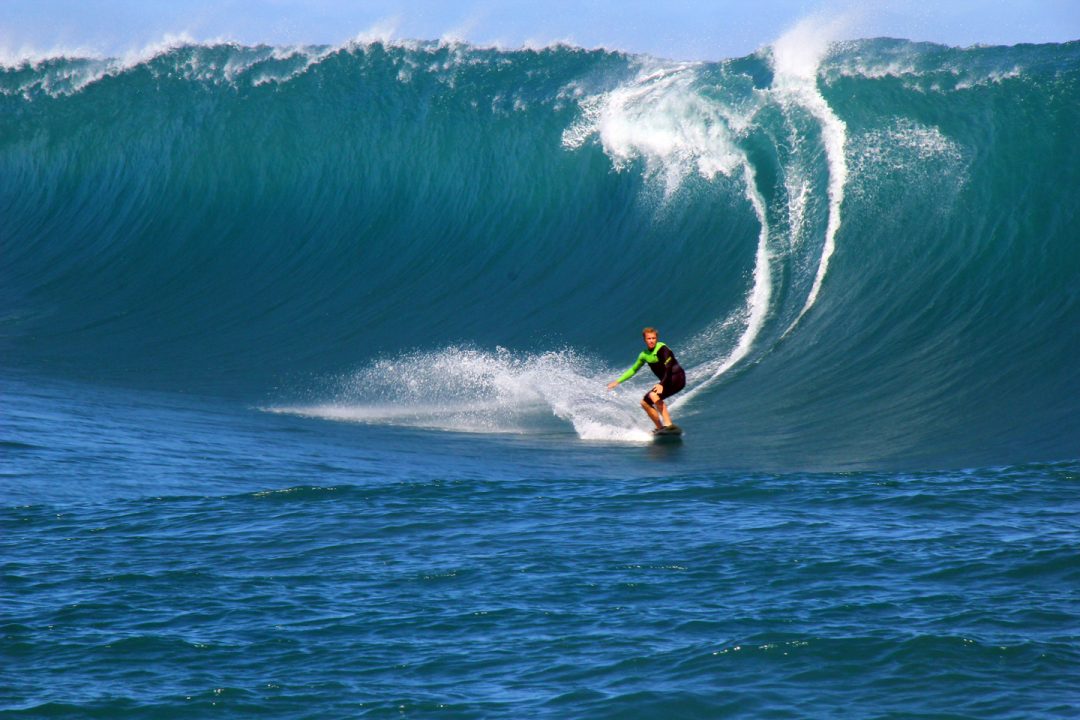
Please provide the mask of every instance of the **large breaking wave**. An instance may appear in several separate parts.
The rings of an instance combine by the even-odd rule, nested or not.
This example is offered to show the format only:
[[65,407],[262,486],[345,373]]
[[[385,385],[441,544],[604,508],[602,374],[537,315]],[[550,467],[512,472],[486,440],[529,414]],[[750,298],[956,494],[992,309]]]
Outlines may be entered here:
[[967,463],[1076,456],[1079,444],[1080,259],[1075,222],[1080,200],[1080,155],[1072,138],[1080,122],[1080,44],[961,49],[883,39],[829,44],[804,27],[754,55],[719,63],[682,63],[569,47],[506,51],[448,43],[352,43],[342,47],[290,48],[182,44],[126,60],[59,57],[9,63],[0,73],[0,343],[6,367],[124,383],[239,395],[273,409],[338,419],[484,432],[563,432],[604,440],[644,440],[636,390],[605,393],[604,384],[635,357],[641,325],[657,325],[689,371],[690,383],[674,410],[719,456],[772,457],[803,464]]

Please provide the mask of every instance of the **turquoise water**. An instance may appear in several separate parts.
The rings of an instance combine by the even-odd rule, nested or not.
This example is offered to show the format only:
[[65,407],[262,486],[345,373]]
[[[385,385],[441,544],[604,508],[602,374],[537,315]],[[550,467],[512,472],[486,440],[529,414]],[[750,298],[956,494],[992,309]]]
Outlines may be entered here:
[[[863,717],[1067,718],[1080,706],[1080,423],[1080,255],[1075,228],[1080,200],[1080,44],[961,49],[868,39],[808,54],[784,41],[745,59],[693,64],[566,47],[514,52],[424,42],[319,48],[180,46],[134,60],[52,58],[0,70],[0,675],[0,715],[15,717]],[[648,382],[640,377],[609,394],[604,387],[636,357],[642,325],[656,325],[688,371],[688,387],[671,407],[686,442],[653,446],[637,402]]]

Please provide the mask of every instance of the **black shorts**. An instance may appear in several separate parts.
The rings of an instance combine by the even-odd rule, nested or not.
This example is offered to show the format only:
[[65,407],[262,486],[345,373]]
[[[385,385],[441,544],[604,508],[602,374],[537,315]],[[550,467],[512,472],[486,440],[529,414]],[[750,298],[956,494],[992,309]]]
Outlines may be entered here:
[[[661,399],[665,399],[675,394],[680,391],[685,387],[686,379],[684,371],[680,370],[673,373],[669,382],[663,386],[663,392],[659,394]],[[656,407],[650,397],[652,390],[645,394],[643,399],[646,404],[652,407]]]

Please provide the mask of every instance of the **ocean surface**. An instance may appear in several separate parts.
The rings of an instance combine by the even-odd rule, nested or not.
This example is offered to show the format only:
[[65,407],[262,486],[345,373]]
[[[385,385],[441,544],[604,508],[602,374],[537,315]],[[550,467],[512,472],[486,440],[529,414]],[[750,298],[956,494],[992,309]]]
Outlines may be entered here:
[[[567,46],[509,50],[442,42],[354,42],[331,48],[177,44],[125,58],[35,57],[0,65],[0,716],[15,718],[1080,718],[1080,43],[960,49],[884,38],[832,44],[793,33],[748,57],[699,64]],[[644,325],[655,325],[687,371],[689,385],[670,404],[685,441],[655,445],[637,401],[651,383],[647,370],[610,393],[605,386],[635,360]]]

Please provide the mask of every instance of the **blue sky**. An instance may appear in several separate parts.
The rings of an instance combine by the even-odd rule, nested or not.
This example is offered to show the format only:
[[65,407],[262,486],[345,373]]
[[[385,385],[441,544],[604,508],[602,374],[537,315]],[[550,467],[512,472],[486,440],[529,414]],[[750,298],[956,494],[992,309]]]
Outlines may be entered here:
[[717,59],[744,55],[772,41],[808,15],[844,16],[844,34],[851,37],[891,36],[959,45],[1080,40],[1080,0],[669,0],[168,0],[0,0],[0,53],[7,57],[63,51],[112,55],[139,50],[176,35],[200,41],[226,39],[249,44],[336,44],[358,36],[431,39],[448,37],[513,47],[563,41],[587,47],[609,47],[679,59]]

